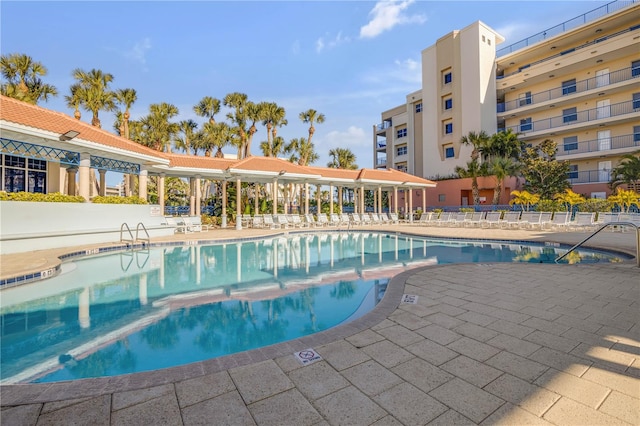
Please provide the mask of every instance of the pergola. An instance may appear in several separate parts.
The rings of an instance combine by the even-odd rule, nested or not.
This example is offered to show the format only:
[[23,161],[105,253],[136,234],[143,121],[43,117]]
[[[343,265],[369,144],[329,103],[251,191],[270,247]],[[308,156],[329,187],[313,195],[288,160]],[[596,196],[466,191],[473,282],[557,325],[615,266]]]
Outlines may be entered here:
[[[242,183],[263,184],[269,189],[273,202],[273,214],[277,214],[280,186],[295,185],[305,189],[304,213],[309,214],[309,187],[315,184],[318,213],[321,205],[320,188],[328,185],[330,193],[330,211],[334,210],[333,190],[337,186],[339,208],[342,212],[342,187],[351,188],[356,195],[354,207],[356,213],[365,211],[365,190],[374,190],[374,212],[382,212],[382,191],[393,193],[394,206],[388,206],[390,211],[398,212],[398,190],[422,190],[422,210],[426,209],[426,188],[435,186],[434,182],[399,171],[370,169],[348,170],[298,165],[279,158],[254,156],[238,160],[159,152],[80,121],[70,116],[0,95],[0,133],[2,154],[44,160],[68,174],[66,189],[60,185],[60,192],[82,195],[87,201],[91,198],[90,179],[92,169],[98,171],[100,176],[100,195],[105,195],[105,173],[111,171],[128,174],[131,179],[129,187],[133,187],[134,177],[138,175],[138,196],[147,199],[147,180],[150,175],[158,176],[158,195],[161,211],[164,212],[165,177],[188,178],[190,183],[190,215],[198,214],[201,210],[201,179],[208,179],[220,183],[222,190],[222,226],[226,228],[227,204],[227,184],[236,184],[236,197],[240,196]],[[283,190],[285,213],[289,204],[290,191]],[[254,189],[255,212],[259,202],[258,191]],[[236,216],[241,216],[241,203],[236,202]],[[412,197],[408,197],[409,211],[413,211]],[[241,221],[236,219],[236,228],[241,229]]]

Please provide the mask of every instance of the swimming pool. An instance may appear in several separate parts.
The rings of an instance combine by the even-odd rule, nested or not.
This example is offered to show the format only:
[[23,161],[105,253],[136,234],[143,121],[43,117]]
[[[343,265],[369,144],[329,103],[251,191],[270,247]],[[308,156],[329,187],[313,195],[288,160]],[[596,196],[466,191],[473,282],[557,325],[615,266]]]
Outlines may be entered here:
[[[335,232],[300,234],[207,245],[172,246],[86,257],[64,262],[60,275],[47,280],[3,290],[1,299],[2,341],[1,379],[5,383],[66,380],[114,375],[166,368],[265,346],[321,331],[358,317],[373,308],[382,295],[389,278],[406,269],[428,264],[462,262],[552,262],[565,248],[524,243],[438,239],[372,232]],[[570,258],[571,262],[616,261],[618,256],[592,251],[581,251]]]

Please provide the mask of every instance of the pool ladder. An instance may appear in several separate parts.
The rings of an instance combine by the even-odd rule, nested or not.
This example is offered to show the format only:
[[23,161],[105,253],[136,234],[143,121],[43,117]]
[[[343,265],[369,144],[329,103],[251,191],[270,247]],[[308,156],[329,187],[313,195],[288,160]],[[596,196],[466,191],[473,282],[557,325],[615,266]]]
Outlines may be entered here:
[[569,249],[567,252],[555,259],[556,264],[557,263],[586,242],[606,228],[610,226],[629,226],[635,229],[636,233],[636,264],[640,269],[640,227],[638,224],[631,222],[626,222],[609,222],[604,224],[590,235]]
[[[128,244],[134,245],[138,240],[142,240],[143,248],[146,244],[147,247],[150,243],[150,237],[146,228],[142,222],[139,222],[136,227],[135,238],[130,228],[126,222],[121,224],[120,233],[120,242],[124,242]],[[145,236],[141,237],[139,235],[141,230],[143,231]],[[125,230],[129,237],[124,236]]]

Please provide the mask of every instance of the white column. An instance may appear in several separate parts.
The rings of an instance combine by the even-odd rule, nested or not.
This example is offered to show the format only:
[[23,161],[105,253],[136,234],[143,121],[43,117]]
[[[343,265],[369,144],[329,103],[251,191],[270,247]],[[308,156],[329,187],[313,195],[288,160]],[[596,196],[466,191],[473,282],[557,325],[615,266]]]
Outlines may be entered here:
[[339,187],[338,188],[338,197],[339,213],[342,214],[343,212],[343,187],[341,186]]
[[316,193],[317,211],[318,216],[321,212],[321,185],[317,185],[316,188]]
[[125,195],[129,196],[133,196],[134,195],[134,191],[136,179],[136,175],[132,174],[128,174],[129,178],[128,193]]
[[194,217],[195,213],[195,181],[194,177],[190,177],[189,180],[189,215]]
[[226,227],[227,229],[227,194],[226,187],[227,183],[226,180],[222,182],[222,202],[221,223],[221,228],[225,229]]
[[195,186],[194,190],[195,194],[195,216],[200,216],[201,212],[201,177],[198,175],[196,175],[195,180]]
[[79,195],[83,197],[87,202],[90,198],[90,153],[81,153],[80,157],[79,174]]
[[100,185],[99,191],[99,195],[102,196],[106,196],[106,170],[99,170],[99,187]]
[[272,207],[272,214],[275,215],[277,214],[277,210],[278,190],[278,183],[277,179],[274,179],[273,186],[272,190],[273,188],[272,200],[273,198]]
[[407,194],[408,194],[408,198],[409,208],[408,207],[409,213],[409,221],[410,223],[413,222],[413,201],[412,203],[413,194],[412,189],[409,189],[409,190],[404,193]]
[[382,213],[382,189],[379,185],[377,192],[378,192],[378,213]]
[[361,198],[360,200],[361,210],[361,214],[363,214],[366,212],[365,205],[365,197],[364,186],[361,186],[360,189]]
[[161,214],[165,216],[165,175],[166,174],[162,173],[158,176],[158,202],[160,206]]
[[397,186],[394,186],[393,195],[394,207],[393,211],[396,215],[398,212],[398,193]]
[[236,180],[236,230],[241,230],[242,228],[241,213],[241,179],[238,177]]
[[422,188],[422,209],[423,213],[426,212],[426,188]]
[[147,200],[148,190],[147,192],[148,184],[148,171],[145,166],[141,166],[141,168],[139,178],[139,197],[145,200]]
[[334,212],[334,203],[333,192],[334,188],[333,185],[329,185],[329,190],[330,196],[329,198],[330,202],[329,211],[330,209],[330,214],[333,214]]
[[305,214],[309,214],[309,195],[308,197],[309,191],[309,185],[306,181],[305,184],[305,195],[304,193],[305,199]]
[[81,328],[86,328],[90,327],[90,291],[88,287],[85,287],[79,295],[78,302],[78,318]]
[[258,198],[259,190],[259,183],[256,182],[254,185],[254,215],[260,214],[259,213],[259,196]]

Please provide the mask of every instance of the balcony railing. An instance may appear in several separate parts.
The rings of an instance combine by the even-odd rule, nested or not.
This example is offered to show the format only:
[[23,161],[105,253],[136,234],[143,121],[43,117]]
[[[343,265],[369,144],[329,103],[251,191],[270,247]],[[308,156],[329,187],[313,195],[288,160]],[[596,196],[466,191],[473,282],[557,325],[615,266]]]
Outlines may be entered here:
[[[596,44],[619,36],[627,33],[633,31],[640,29],[640,25],[635,25],[619,32],[598,38],[594,40],[572,48],[569,48],[559,53],[522,66],[518,70],[511,73],[496,76],[497,80],[505,78],[519,73],[523,71],[527,70],[532,66],[540,64],[562,56],[587,47],[590,47]],[[639,2],[640,0],[634,0]]]
[[377,142],[376,146],[378,150],[379,149],[386,148],[387,144],[386,145],[386,141],[382,142]]
[[381,166],[386,166],[387,162],[387,159],[385,158],[380,158],[376,159],[376,167]]
[[557,35],[581,25],[599,18],[606,15],[617,11],[640,0],[630,0],[628,1],[615,1],[604,5],[583,14],[577,17],[567,21],[522,40],[500,49],[497,52],[497,57],[500,57],[543,40]]
[[385,120],[385,121],[377,125],[376,127],[378,131],[384,130],[389,128],[392,126],[392,122],[388,120]]
[[586,171],[573,171],[568,173],[568,177],[570,184],[595,183],[608,183],[611,179],[611,170],[588,170]]
[[631,134],[625,135],[571,143],[559,143],[557,155],[558,157],[562,156],[586,153],[608,151],[618,149],[640,147],[640,134]]
[[524,134],[532,132],[536,132],[583,123],[629,114],[636,112],[640,112],[640,108],[634,108],[634,102],[637,107],[637,102],[631,101],[625,102],[564,115],[536,121],[531,123],[525,123],[518,125],[506,127],[514,132]]
[[608,86],[635,78],[640,78],[640,72],[630,67],[605,74],[588,79],[579,81],[572,85],[563,87],[559,87],[527,96],[514,100],[497,104],[497,112],[500,113],[509,111],[530,105],[533,105],[547,101],[561,98],[570,95]]

